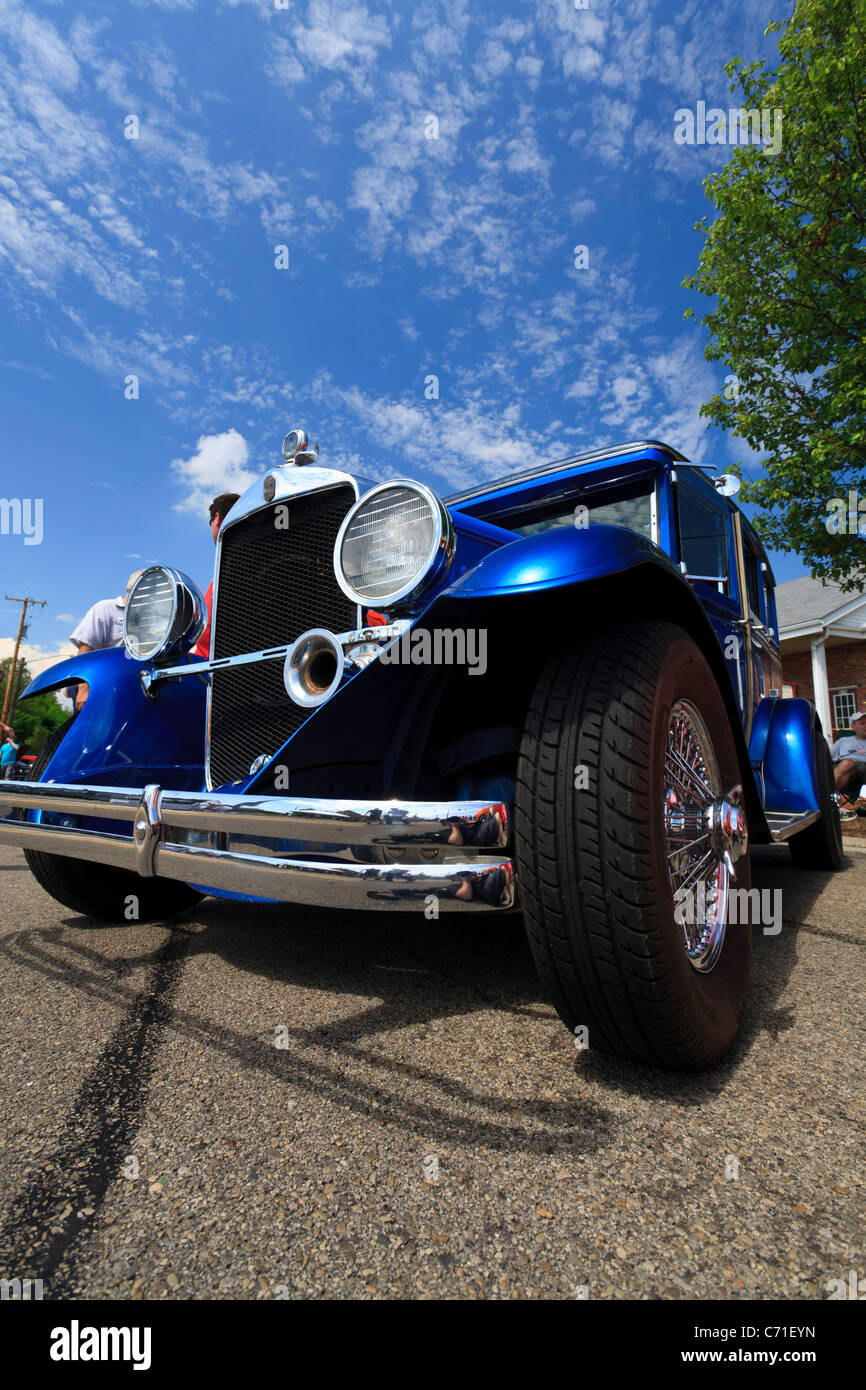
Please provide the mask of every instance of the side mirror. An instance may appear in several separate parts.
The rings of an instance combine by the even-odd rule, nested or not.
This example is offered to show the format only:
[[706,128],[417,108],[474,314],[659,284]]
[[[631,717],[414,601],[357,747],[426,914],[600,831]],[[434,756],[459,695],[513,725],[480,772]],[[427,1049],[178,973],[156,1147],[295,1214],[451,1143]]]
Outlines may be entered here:
[[735,495],[739,492],[741,485],[741,481],[735,474],[727,473],[713,480],[716,490],[723,496],[729,497]]

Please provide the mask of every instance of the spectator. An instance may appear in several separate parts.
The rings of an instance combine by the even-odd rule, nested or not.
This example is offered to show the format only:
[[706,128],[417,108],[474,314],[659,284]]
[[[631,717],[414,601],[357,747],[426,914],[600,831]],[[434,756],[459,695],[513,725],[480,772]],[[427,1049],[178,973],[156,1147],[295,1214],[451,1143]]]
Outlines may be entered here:
[[[230,509],[239,499],[239,494],[225,493],[216,497],[209,506],[209,521],[212,538],[215,545],[221,527]],[[211,581],[205,595],[208,618],[206,627],[199,642],[193,650],[192,656],[207,660],[210,654],[211,619],[213,590],[213,581]]]
[[[136,580],[143,571],[139,569],[129,576],[125,595],[96,602],[88,611],[69,638],[82,654],[95,650],[123,645],[123,618],[126,599]],[[65,693],[72,698],[76,712],[80,710],[87,698],[90,689],[85,681],[75,686],[67,687]]]
[[852,801],[858,799],[853,793],[857,792],[866,781],[866,712],[857,710],[850,718],[851,735],[842,736],[831,745],[831,755],[834,765],[834,773],[837,792],[846,793]]
[[14,740],[14,730],[8,726],[3,725],[6,732],[5,738],[0,751],[0,775],[6,781],[14,776],[14,769],[17,759],[19,746]]

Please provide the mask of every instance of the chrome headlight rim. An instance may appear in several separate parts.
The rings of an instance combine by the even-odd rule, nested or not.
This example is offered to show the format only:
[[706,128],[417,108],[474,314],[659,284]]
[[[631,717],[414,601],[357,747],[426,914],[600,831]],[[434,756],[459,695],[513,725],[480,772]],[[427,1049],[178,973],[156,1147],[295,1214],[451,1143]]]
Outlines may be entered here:
[[[415,600],[436,584],[453,562],[456,542],[454,527],[449,511],[440,498],[427,486],[411,479],[399,478],[378,484],[359,497],[344,518],[334,543],[333,568],[337,582],[343,593],[353,602],[363,607],[382,605],[384,609]],[[406,489],[420,495],[429,507],[434,526],[433,538],[424,562],[410,581],[387,595],[379,595],[374,598],[360,593],[346,579],[342,568],[341,555],[344,538],[357,513],[376,496],[395,489]]]
[[[188,653],[197,643],[207,627],[208,613],[204,597],[196,584],[184,573],[168,566],[156,564],[143,569],[126,599],[123,621],[123,641],[127,654],[135,660],[142,662],[151,662],[162,657]],[[133,650],[128,630],[128,619],[136,592],[148,578],[155,574],[163,575],[170,582],[172,603],[170,619],[160,639],[145,651]]]

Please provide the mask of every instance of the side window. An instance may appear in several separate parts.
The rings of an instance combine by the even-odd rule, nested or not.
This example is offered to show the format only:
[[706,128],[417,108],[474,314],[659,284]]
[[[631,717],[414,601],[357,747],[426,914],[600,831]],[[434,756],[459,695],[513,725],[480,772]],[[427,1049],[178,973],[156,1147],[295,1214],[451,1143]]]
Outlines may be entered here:
[[763,580],[766,618],[765,620],[767,625],[771,630],[777,641],[778,639],[778,629],[774,594],[773,587],[765,573]]
[[688,577],[717,584],[725,594],[729,593],[727,528],[724,515],[703,500],[681,483],[678,490],[678,503],[681,553]]

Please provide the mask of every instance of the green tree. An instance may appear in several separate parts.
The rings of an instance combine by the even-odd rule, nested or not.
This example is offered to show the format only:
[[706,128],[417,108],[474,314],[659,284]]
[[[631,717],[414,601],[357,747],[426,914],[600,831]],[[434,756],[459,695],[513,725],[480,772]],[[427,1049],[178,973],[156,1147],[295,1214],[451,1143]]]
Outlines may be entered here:
[[[35,696],[25,701],[18,701],[14,708],[14,713],[7,713],[6,722],[15,728],[15,738],[21,753],[38,754],[52,732],[69,717],[69,711],[62,708],[53,692],[47,692]],[[19,657],[18,676],[15,690],[19,695],[30,682],[31,676],[26,666]],[[4,696],[12,658],[4,658],[0,663],[0,705]]]
[[734,92],[742,92],[746,108],[782,113],[781,145],[775,155],[759,144],[739,145],[722,171],[705,179],[704,190],[718,214],[695,225],[706,236],[697,271],[682,284],[717,299],[717,306],[699,318],[710,334],[706,358],[727,363],[731,373],[724,390],[701,407],[701,414],[744,440],[762,456],[763,476],[744,485],[743,500],[757,504],[756,527],[770,546],[799,553],[816,577],[836,579],[847,591],[866,586],[866,396],[866,0],[799,0],[787,24],[772,23],[766,32],[778,32],[778,67],[736,59],[725,65]]

